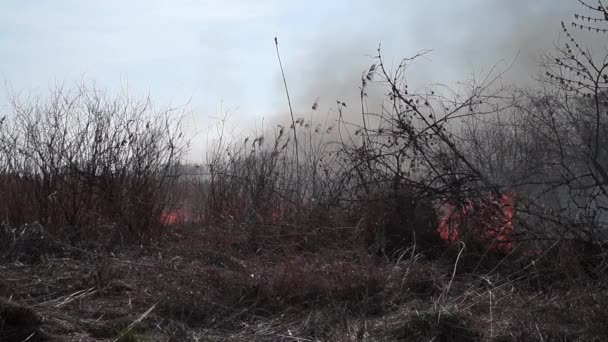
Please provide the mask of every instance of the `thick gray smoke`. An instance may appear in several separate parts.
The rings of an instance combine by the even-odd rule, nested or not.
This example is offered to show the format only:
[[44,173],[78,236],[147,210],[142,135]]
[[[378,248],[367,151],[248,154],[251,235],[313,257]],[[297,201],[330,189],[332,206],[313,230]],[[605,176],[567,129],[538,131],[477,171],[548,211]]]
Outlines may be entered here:
[[[534,76],[540,73],[539,58],[543,53],[552,51],[556,43],[562,38],[560,21],[571,22],[575,13],[589,13],[575,0],[539,0],[535,1],[519,0],[488,0],[417,2],[396,0],[383,2],[380,6],[377,1],[359,0],[353,3],[359,11],[366,13],[365,17],[348,18],[346,25],[362,27],[354,37],[339,31],[322,31],[317,39],[319,43],[295,60],[287,61],[287,76],[297,117],[310,117],[312,103],[319,98],[319,109],[317,115],[323,116],[335,109],[337,100],[348,103],[348,116],[355,121],[360,115],[360,94],[359,90],[361,75],[374,61],[372,57],[380,43],[387,64],[397,64],[402,57],[409,57],[423,50],[433,50],[429,54],[417,61],[408,71],[407,76],[412,88],[421,88],[434,82],[450,85],[487,71],[494,65],[503,70],[510,68],[503,78],[505,82],[525,86],[532,84]],[[382,91],[368,90],[370,111],[378,107],[382,99]],[[287,105],[277,110],[270,122],[288,122]],[[282,83],[277,75],[276,92],[281,97],[284,93]]]

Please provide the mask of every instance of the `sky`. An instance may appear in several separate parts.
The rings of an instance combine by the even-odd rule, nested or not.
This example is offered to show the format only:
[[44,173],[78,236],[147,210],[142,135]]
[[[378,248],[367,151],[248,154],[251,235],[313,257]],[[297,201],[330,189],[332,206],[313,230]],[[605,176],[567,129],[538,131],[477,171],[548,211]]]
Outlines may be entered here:
[[337,100],[354,101],[358,95],[361,73],[368,68],[380,43],[386,61],[395,61],[423,50],[433,51],[412,67],[408,78],[420,85],[437,82],[449,84],[486,70],[496,64],[513,65],[507,76],[508,80],[525,83],[538,71],[536,58],[543,49],[550,49],[559,37],[561,20],[569,21],[580,8],[576,0],[435,0],[311,0],[305,1],[255,0],[113,0],[93,1],[71,0],[8,0],[0,2],[0,78],[6,87],[0,96],[0,109],[6,110],[6,92],[44,93],[54,83],[75,84],[83,80],[111,90],[126,87],[137,96],[149,94],[156,104],[188,105],[191,124],[199,134],[193,142],[193,154],[201,154],[207,127],[228,111],[236,129],[248,130],[264,121],[279,122],[288,110],[274,44],[277,35],[288,84],[296,112],[306,112],[318,97],[321,111],[326,110]]

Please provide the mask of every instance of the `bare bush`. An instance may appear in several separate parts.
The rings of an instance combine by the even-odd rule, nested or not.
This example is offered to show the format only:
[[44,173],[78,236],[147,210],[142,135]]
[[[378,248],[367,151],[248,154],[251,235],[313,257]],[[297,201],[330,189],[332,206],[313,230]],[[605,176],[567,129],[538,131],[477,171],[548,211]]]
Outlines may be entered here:
[[[438,85],[418,91],[413,90],[406,77],[406,69],[424,53],[404,60],[392,71],[385,65],[379,48],[376,62],[363,74],[361,87],[362,119],[361,124],[340,121],[340,154],[346,171],[348,198],[357,202],[354,212],[368,212],[367,223],[384,238],[390,238],[380,244],[404,247],[413,242],[428,246],[435,245],[441,240],[437,230],[438,217],[444,214],[441,209],[447,202],[465,205],[470,199],[485,198],[492,192],[500,192],[506,190],[487,175],[474,161],[461,143],[458,133],[463,120],[470,117],[484,117],[505,111],[511,104],[501,99],[508,92],[499,82],[502,73],[494,69],[481,77],[462,84],[457,91]],[[384,87],[387,95],[381,107],[375,112],[366,109],[366,88],[372,83]],[[382,208],[372,204],[385,203]],[[467,230],[467,226],[463,225],[457,229]],[[486,216],[479,221],[492,219]]]
[[[11,97],[12,112],[5,116],[0,134],[0,168],[2,172],[0,186],[4,195],[0,204],[0,212],[4,221],[16,226],[35,221],[51,229],[68,225],[76,228],[116,222],[126,230],[117,232],[131,238],[144,239],[158,231],[160,212],[169,200],[168,191],[174,180],[174,166],[179,162],[185,147],[185,140],[180,130],[181,118],[170,109],[154,110],[149,99],[137,100],[126,94],[111,95],[96,88],[83,85],[73,90],[57,87],[46,97]],[[87,228],[81,231],[86,238]]]
[[[410,92],[404,72],[416,58],[405,59],[393,72],[386,69],[379,54],[376,63],[364,74],[361,95],[362,104],[366,101],[365,88],[372,82],[387,88],[387,98],[378,113],[368,112],[363,104],[362,122],[345,122],[342,112],[348,110],[346,104],[338,101],[336,111],[338,118],[335,123],[323,123],[297,118],[290,127],[279,126],[246,138],[229,139],[221,123],[214,148],[207,155],[208,178],[197,185],[203,197],[202,214],[196,214],[210,223],[232,221],[250,224],[251,232],[259,229],[259,225],[297,224],[305,232],[307,226],[352,226],[370,250],[390,255],[414,243],[427,247],[435,245],[441,240],[437,230],[441,207],[446,201],[464,203],[469,199],[486,196],[492,191],[502,191],[467,155],[456,135],[458,126],[464,117],[489,115],[500,112],[511,105],[500,98],[505,90],[497,82],[501,74],[493,70],[480,81],[473,80],[457,92],[440,86],[418,93]],[[297,133],[297,142],[288,135],[290,129]]]

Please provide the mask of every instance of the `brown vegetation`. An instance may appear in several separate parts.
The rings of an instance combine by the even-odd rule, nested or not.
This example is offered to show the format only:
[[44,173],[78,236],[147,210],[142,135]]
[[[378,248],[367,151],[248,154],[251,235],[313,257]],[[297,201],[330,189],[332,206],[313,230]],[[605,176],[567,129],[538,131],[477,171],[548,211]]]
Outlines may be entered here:
[[[186,143],[180,130],[180,117],[171,110],[154,111],[148,100],[141,102],[80,86],[75,93],[58,88],[46,99],[13,99],[13,111],[1,122],[0,145],[0,340],[157,341],[602,341],[608,334],[607,256],[604,231],[608,197],[608,156],[605,152],[608,64],[597,64],[564,27],[569,43],[545,64],[544,92],[505,89],[494,71],[465,85],[457,92],[435,86],[414,93],[403,74],[417,58],[407,58],[390,71],[379,51],[374,63],[362,76],[360,122],[346,122],[342,114],[349,106],[338,100],[336,121],[320,123],[293,116],[289,127],[278,126],[250,137],[229,140],[220,124],[216,144],[208,152],[204,174],[184,175],[181,159]],[[372,84],[386,87],[387,99],[376,114],[366,108],[366,89]],[[585,7],[608,17],[606,8]]]

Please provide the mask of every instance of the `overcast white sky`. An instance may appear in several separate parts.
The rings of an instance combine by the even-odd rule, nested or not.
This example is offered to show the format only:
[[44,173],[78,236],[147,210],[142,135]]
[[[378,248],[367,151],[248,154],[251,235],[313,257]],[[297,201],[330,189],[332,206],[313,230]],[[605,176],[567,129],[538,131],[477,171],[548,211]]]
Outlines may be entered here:
[[423,49],[433,49],[432,54],[412,70],[413,79],[428,82],[450,82],[487,68],[503,59],[510,61],[520,54],[511,73],[512,79],[525,80],[535,69],[534,57],[541,48],[549,48],[558,37],[560,20],[569,20],[579,7],[576,0],[439,0],[435,1],[409,0],[310,0],[306,1],[270,0],[102,0],[98,1],[64,0],[47,1],[7,0],[0,3],[0,78],[16,90],[43,92],[51,82],[75,82],[84,79],[112,89],[127,83],[130,89],[139,94],[150,93],[155,102],[181,104],[191,97],[191,110],[198,126],[203,127],[210,117],[217,116],[221,107],[233,110],[233,117],[246,128],[254,120],[284,112],[286,105],[274,48],[274,35],[278,35],[286,72],[297,110],[307,109],[317,96],[326,107],[339,98],[347,98],[356,93],[361,73],[372,62],[370,58],[380,42],[388,59],[409,56]]

